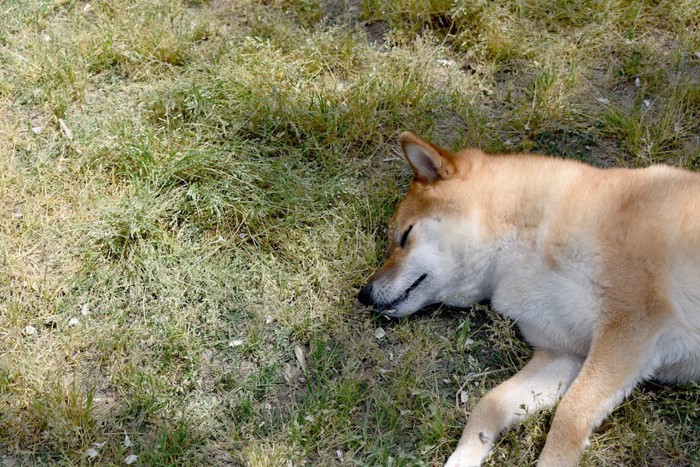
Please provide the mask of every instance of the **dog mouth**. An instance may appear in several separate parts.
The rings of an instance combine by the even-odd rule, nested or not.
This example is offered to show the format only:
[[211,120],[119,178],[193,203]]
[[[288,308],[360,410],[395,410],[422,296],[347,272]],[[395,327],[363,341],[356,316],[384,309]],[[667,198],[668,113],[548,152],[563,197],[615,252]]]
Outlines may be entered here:
[[401,316],[395,308],[403,302],[407,300],[412,291],[416,289],[429,275],[426,272],[419,277],[398,297],[391,302],[382,304],[377,302],[373,306],[374,311],[381,314],[389,316]]

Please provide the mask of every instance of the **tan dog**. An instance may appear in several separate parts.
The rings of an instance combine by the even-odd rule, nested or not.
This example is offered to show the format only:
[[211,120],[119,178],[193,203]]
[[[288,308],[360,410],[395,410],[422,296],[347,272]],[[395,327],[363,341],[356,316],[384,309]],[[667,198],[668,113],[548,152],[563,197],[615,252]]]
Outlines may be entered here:
[[393,219],[390,228],[391,256],[358,295],[359,301],[390,317],[406,316],[433,302],[463,307],[490,297],[494,309],[513,319],[534,351],[532,359],[520,372],[488,393],[472,411],[456,450],[446,464],[450,466],[479,466],[501,433],[514,423],[561,399],[539,461],[540,466],[576,466],[591,433],[640,380],[651,377],[669,382],[700,381],[700,175],[664,166],[641,169],[599,169],[573,161],[529,155],[489,156],[474,148],[454,154],[405,132],[399,140],[415,176]]

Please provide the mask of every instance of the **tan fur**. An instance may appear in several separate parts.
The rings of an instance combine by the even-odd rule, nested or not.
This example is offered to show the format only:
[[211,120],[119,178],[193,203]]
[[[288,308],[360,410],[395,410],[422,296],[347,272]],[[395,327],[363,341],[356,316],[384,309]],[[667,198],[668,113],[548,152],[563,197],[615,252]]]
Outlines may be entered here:
[[531,362],[519,373],[490,392],[473,410],[456,451],[447,462],[450,466],[479,465],[501,432],[538,409],[552,405],[563,395],[539,461],[540,466],[576,466],[590,434],[639,381],[652,376],[668,381],[700,380],[700,175],[660,165],[640,170],[598,169],[581,163],[532,155],[491,156],[473,148],[452,154],[407,132],[399,139],[415,178],[391,222],[391,256],[360,294],[361,301],[390,316],[404,316],[436,301],[464,307],[488,297],[496,310],[514,319],[535,351]]

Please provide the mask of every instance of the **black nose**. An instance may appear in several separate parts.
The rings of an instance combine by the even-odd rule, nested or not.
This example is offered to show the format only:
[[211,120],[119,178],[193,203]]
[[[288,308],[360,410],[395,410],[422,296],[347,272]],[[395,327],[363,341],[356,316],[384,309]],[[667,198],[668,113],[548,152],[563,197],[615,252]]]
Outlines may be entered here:
[[372,299],[372,286],[371,284],[362,288],[358,293],[357,298],[360,303],[366,306],[371,306],[375,303]]

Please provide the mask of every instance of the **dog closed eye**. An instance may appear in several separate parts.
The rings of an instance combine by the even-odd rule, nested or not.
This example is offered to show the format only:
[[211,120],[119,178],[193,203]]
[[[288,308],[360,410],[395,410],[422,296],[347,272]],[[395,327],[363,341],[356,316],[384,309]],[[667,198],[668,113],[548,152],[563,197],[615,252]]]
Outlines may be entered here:
[[409,234],[411,231],[413,227],[413,225],[411,225],[405,230],[401,238],[400,242],[400,246],[401,248],[405,247]]

